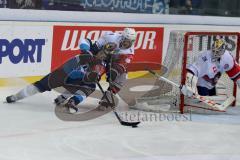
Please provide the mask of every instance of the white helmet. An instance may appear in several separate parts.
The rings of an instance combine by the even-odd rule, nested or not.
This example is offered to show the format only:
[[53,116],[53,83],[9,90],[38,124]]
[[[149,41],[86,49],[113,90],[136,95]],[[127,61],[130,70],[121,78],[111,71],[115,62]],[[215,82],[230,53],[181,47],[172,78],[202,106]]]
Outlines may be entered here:
[[212,46],[212,50],[213,58],[219,58],[224,54],[226,46],[225,40],[221,38],[218,38],[220,39],[216,39],[213,43]]
[[134,29],[132,28],[125,28],[122,33],[122,38],[120,42],[120,48],[125,49],[130,48],[134,43],[136,39],[136,33]]
[[122,36],[123,34],[123,37],[132,41],[135,41],[136,39],[136,33],[135,29],[131,28],[124,28],[123,32]]

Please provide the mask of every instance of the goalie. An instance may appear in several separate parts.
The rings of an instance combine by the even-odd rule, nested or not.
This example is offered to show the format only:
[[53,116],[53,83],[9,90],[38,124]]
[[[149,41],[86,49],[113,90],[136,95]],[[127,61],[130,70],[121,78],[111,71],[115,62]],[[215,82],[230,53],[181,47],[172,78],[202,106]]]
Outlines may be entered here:
[[213,42],[211,50],[204,51],[198,58],[194,63],[188,65],[187,68],[187,77],[186,84],[182,86],[181,90],[184,95],[190,97],[194,94],[192,93],[197,93],[202,96],[214,96],[217,94],[216,91],[216,85],[222,74],[222,73],[226,72],[227,74],[231,79],[233,81],[240,87],[240,67],[235,60],[231,54],[227,49],[226,51],[226,45],[225,40],[221,38],[218,38]]
[[107,81],[110,82],[108,89],[103,97],[100,102],[101,105],[109,105],[109,101],[107,101],[106,97],[109,97],[112,93],[116,94],[120,90],[124,83],[126,79],[127,71],[127,63],[130,63],[134,53],[134,44],[136,37],[136,31],[132,28],[126,28],[120,33],[112,33],[114,32],[107,33],[101,37],[93,44],[90,39],[84,39],[81,41],[79,46],[82,54],[78,55],[67,61],[67,62],[51,73],[47,75],[40,80],[32,84],[27,86],[17,93],[13,95],[6,97],[6,101],[9,103],[12,103],[33,95],[54,89],[59,87],[63,90],[59,96],[54,100],[57,105],[63,104],[71,113],[79,112],[78,111],[77,105],[87,98],[89,95],[95,91],[97,82],[100,81],[101,76],[105,73],[107,74]]

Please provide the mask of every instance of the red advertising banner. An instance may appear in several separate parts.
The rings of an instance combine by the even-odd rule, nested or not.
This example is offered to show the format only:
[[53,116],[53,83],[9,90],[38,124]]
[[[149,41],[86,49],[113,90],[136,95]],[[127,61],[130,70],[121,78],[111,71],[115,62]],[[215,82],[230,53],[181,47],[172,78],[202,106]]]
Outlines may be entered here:
[[[118,32],[122,31],[124,27],[102,26],[54,26],[53,31],[53,38],[52,59],[52,63],[51,70],[55,69],[65,62],[65,61],[78,54],[80,54],[79,45],[79,40],[83,38],[88,38],[95,41],[102,35],[109,31]],[[135,44],[135,54],[132,62],[150,62],[161,63],[162,59],[163,37],[163,27],[133,27],[137,33],[137,38]]]

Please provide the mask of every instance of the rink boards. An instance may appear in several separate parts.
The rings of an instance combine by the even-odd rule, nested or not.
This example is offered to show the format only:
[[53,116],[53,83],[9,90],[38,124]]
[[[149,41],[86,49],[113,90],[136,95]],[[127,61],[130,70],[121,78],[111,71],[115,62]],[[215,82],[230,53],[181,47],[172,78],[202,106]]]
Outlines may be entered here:
[[[79,40],[83,38],[89,38],[94,41],[98,39],[103,34],[110,31],[117,32],[121,31],[125,27],[132,27],[136,29],[137,33],[137,40],[135,43],[135,53],[133,62],[148,62],[161,63],[165,56],[168,44],[169,35],[172,30],[191,30],[224,31],[228,30],[234,32],[240,32],[240,28],[236,26],[218,26],[196,25],[191,25],[159,24],[130,24],[108,23],[80,23],[70,22],[66,23],[62,22],[40,22],[8,21],[1,21],[0,24],[0,81],[0,86],[13,85],[15,82],[11,82],[11,78],[22,78],[28,82],[34,82],[58,67],[70,58],[80,53],[78,46]],[[142,72],[129,73],[129,78],[138,76],[142,74]]]

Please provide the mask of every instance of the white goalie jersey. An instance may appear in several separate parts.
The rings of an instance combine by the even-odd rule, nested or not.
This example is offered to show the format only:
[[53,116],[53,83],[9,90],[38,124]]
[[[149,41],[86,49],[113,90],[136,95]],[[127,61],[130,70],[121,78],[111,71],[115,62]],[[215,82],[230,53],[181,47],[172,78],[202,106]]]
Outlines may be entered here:
[[212,58],[212,54],[210,50],[209,51],[205,51],[201,53],[201,54],[198,58],[193,64],[189,64],[187,67],[188,71],[192,72],[196,77],[197,75],[198,79],[197,86],[205,87],[209,89],[213,89],[221,76],[222,73],[226,72],[230,78],[234,81],[237,81],[240,77],[240,68],[236,61],[234,59],[230,52],[226,50],[219,60],[216,60]]

